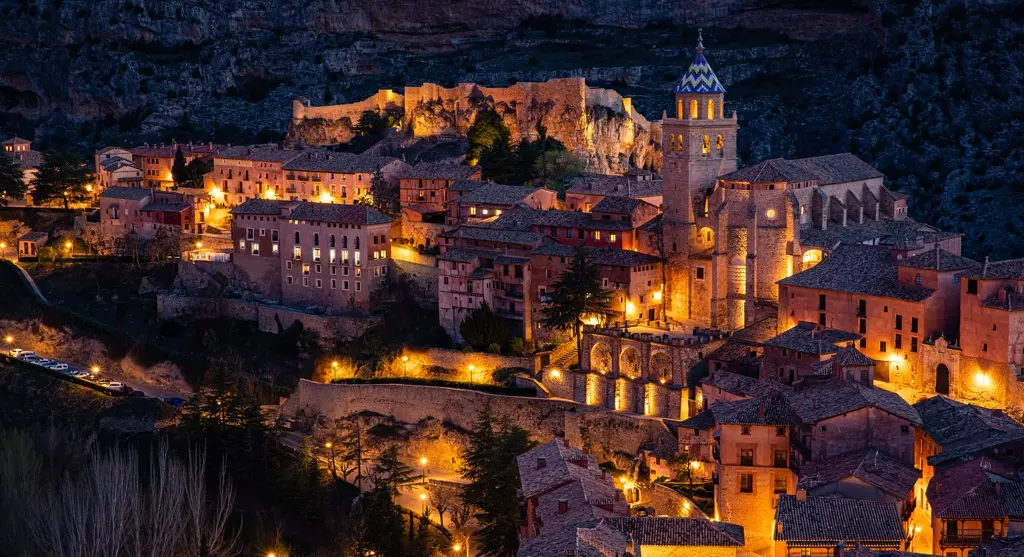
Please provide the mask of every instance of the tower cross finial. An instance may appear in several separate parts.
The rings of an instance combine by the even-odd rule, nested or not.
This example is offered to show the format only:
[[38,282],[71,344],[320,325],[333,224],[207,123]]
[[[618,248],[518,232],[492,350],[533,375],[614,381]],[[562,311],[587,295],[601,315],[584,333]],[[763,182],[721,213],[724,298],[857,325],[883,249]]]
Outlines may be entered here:
[[703,53],[704,49],[703,45],[702,30],[700,27],[698,30],[698,43],[696,51],[699,54]]

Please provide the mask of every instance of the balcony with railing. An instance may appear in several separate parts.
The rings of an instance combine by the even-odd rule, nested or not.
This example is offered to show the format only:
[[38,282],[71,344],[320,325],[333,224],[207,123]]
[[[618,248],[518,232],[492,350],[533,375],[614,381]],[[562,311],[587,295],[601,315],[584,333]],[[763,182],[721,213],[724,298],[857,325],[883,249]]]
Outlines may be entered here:
[[994,536],[994,531],[986,529],[962,528],[951,531],[947,530],[942,533],[941,540],[941,545],[947,547],[972,547],[981,544],[990,544]]

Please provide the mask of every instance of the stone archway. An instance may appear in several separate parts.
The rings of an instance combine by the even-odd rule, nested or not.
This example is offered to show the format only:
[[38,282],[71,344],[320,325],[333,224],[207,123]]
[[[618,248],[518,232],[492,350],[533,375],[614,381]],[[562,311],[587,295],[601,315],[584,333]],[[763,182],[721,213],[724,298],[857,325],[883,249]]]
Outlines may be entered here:
[[944,395],[948,395],[950,391],[950,369],[943,363],[939,363],[936,369],[935,384],[935,392]]
[[[703,227],[698,231],[697,238],[697,242],[701,249],[708,249],[714,247],[715,233],[710,227]],[[707,207],[705,204],[705,212],[707,211]],[[707,204],[707,198],[704,203]]]
[[803,252],[801,260],[802,263],[801,270],[806,270],[813,267],[823,260],[823,252],[819,249],[810,249]]
[[592,347],[590,357],[590,370],[605,374],[610,372],[612,368],[612,354],[608,345],[602,342],[598,342]]
[[637,379],[641,377],[641,361],[638,349],[628,346],[621,351],[619,362],[619,371],[620,375],[631,379]]
[[672,365],[671,360],[665,352],[658,352],[652,354],[651,358],[649,379],[664,384],[672,381]]

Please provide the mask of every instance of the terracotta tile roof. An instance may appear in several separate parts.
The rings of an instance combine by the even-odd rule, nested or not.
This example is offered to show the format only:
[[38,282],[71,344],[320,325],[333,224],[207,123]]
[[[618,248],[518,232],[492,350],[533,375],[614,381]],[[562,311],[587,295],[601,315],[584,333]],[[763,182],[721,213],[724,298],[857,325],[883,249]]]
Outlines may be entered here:
[[715,423],[715,418],[713,412],[710,410],[705,410],[679,423],[678,427],[683,429],[706,430],[714,429]]
[[232,209],[229,213],[233,215],[245,215],[249,214],[260,215],[280,215],[283,207],[290,205],[296,205],[300,202],[284,200],[250,199]]
[[609,526],[606,521],[602,520],[595,527],[578,527],[577,531],[575,557],[620,557],[628,541],[625,535]]
[[802,168],[816,177],[820,186],[858,181],[864,181],[883,177],[882,173],[867,163],[851,153],[841,153],[801,159],[794,159],[789,162]]
[[[601,477],[602,473],[594,457],[568,445],[556,438],[517,456],[516,460],[520,476],[522,496],[528,498],[559,485],[584,477]],[[538,468],[538,461],[543,461],[544,465]]]
[[573,211],[551,209],[547,210],[540,210],[527,207],[516,207],[504,213],[488,225],[496,228],[519,229],[529,229],[533,226],[546,227],[576,228],[590,230],[625,231],[631,230],[632,226],[628,221],[598,218],[592,214]]
[[731,182],[760,183],[799,182],[812,181],[816,180],[817,176],[785,159],[776,158],[765,160],[753,165],[718,177],[719,180]]
[[539,246],[544,239],[544,235],[531,232],[469,226],[464,226],[439,234],[440,237],[459,238],[470,240],[500,242],[515,245],[533,247]]
[[861,335],[843,330],[823,328],[814,324],[802,322],[786,331],[765,341],[764,344],[768,346],[776,346],[803,353],[819,355],[836,354],[840,349],[839,345],[859,340]]
[[316,172],[354,173],[373,173],[385,166],[400,160],[392,157],[385,157],[345,153],[318,151],[308,151],[303,153],[298,157],[294,157],[281,167],[285,170]]
[[998,280],[1024,280],[1024,259],[1015,259],[999,261],[989,262],[980,266],[958,274],[959,277]]
[[392,222],[391,218],[366,205],[351,205],[302,202],[291,211],[288,218],[298,220],[365,225],[382,224]]
[[916,425],[922,424],[918,412],[897,394],[886,390],[868,387],[857,383],[830,381],[824,381],[786,392],[791,407],[800,421],[806,424],[813,424],[826,419],[856,411],[865,408],[875,408],[904,419]]
[[654,206],[639,199],[622,197],[605,197],[591,208],[592,212],[628,215],[642,205]]
[[851,546],[858,542],[864,542],[873,545],[891,545],[899,548],[906,537],[896,503],[871,501],[834,497],[807,497],[805,501],[798,501],[794,495],[780,495],[775,518],[778,528],[774,534],[774,540],[813,546],[832,547],[841,542]]
[[714,372],[702,381],[702,385],[715,387],[732,394],[749,397],[755,397],[776,392],[792,390],[789,386],[774,382],[761,380],[725,371],[720,370]]
[[767,314],[741,329],[733,333],[730,338],[743,341],[757,343],[762,343],[768,339],[778,334],[778,320],[777,313],[773,312]]
[[847,478],[856,478],[892,495],[899,499],[904,499],[913,491],[916,481],[922,476],[920,471],[876,449],[868,449],[847,454],[821,461],[811,461],[801,466],[798,488],[809,490],[835,483]]
[[281,148],[274,144],[264,144],[260,145],[236,146],[222,150],[216,154],[215,158],[220,159],[247,160],[263,162],[284,163],[303,154],[302,150],[285,149]]
[[926,554],[904,551],[874,550],[863,547],[856,547],[842,552],[842,557],[923,557],[930,556],[933,554]]
[[477,187],[459,197],[459,203],[475,203],[507,206],[514,205],[523,201],[534,193],[541,190],[541,188],[490,183],[486,183]]
[[574,193],[598,195],[609,197],[650,197],[662,195],[663,191],[663,179],[638,180],[631,176],[597,175],[586,175],[573,179],[567,193]]
[[176,145],[165,145],[136,147],[129,149],[133,156],[150,157],[173,158],[176,154],[179,147],[185,156],[198,156],[214,154],[226,146],[215,144],[178,144]]
[[1024,433],[1024,426],[1001,411],[963,403],[939,395],[919,402],[913,405],[921,417],[923,430],[938,444],[947,449],[974,441],[998,436],[1009,433],[1014,434]]
[[770,426],[788,426],[791,422],[789,405],[787,399],[779,393],[772,393],[767,395],[741,400],[715,403],[710,408],[717,424],[724,424]]
[[23,170],[28,169],[38,168],[43,164],[44,156],[42,152],[29,150],[31,151],[24,151],[9,153],[14,159],[16,164]]
[[100,198],[129,200],[140,201],[152,195],[152,191],[147,188],[119,186],[112,186],[104,189],[99,196]]
[[440,162],[420,162],[406,170],[401,175],[402,178],[421,179],[469,180],[473,175],[479,175],[481,168],[478,166],[473,166]]
[[831,249],[840,243],[857,244],[877,240],[878,244],[904,247],[927,243],[959,236],[960,234],[942,231],[932,226],[916,222],[910,219],[898,220],[882,218],[877,221],[865,218],[863,223],[848,221],[846,226],[831,226],[824,230],[812,227],[802,229],[800,233],[801,246]]
[[16,136],[0,142],[0,145],[22,145],[31,144],[31,142],[22,138]]
[[730,338],[727,342],[707,356],[707,360],[716,360],[724,362],[736,362],[742,364],[748,364],[752,365],[759,361],[760,357],[763,353],[764,348]]
[[841,348],[831,360],[835,365],[842,366],[875,366],[875,361],[861,352],[854,346],[849,346]]
[[100,164],[104,170],[109,172],[125,167],[130,167],[138,170],[140,168],[132,162],[119,157],[103,160]]
[[165,212],[181,212],[192,207],[192,204],[187,202],[157,202],[159,203],[154,203],[143,206],[140,210],[144,211]]
[[647,232],[655,234],[661,232],[662,225],[663,213],[662,213],[649,220],[643,224],[638,227],[637,230],[641,230]]
[[493,182],[478,180],[461,180],[453,183],[446,188],[447,191],[460,192],[470,192],[479,187]]
[[[615,248],[584,248],[585,252],[595,264],[602,266],[629,267],[660,263],[660,259],[654,256],[634,251]],[[532,251],[533,255],[546,255],[556,257],[575,257],[577,247],[552,242],[542,245]]]
[[438,260],[462,262],[468,262],[478,258],[493,258],[497,256],[498,252],[490,250],[475,249],[469,248],[447,248],[444,253],[438,256]]
[[899,262],[899,266],[904,267],[928,270],[936,270],[941,272],[966,269],[973,269],[981,265],[978,262],[949,252],[940,248],[927,251]]
[[494,258],[494,263],[497,264],[525,265],[530,263],[532,260],[528,257],[504,254]]
[[[1016,511],[1020,509],[1022,502],[1019,497],[1024,493],[1018,484],[1006,489],[1007,485],[1015,483],[987,469],[990,464],[985,458],[978,458],[959,465],[946,468],[937,469],[934,476],[929,483],[926,494],[932,509],[932,517],[947,519],[999,519],[1008,516],[1008,510],[1004,505]],[[1001,494],[1008,490],[1005,500]]]
[[851,245],[842,245],[814,267],[778,281],[780,285],[794,286],[838,292],[891,298],[917,302],[924,300],[934,294],[934,290],[913,284],[904,284],[898,281],[898,263],[891,255],[890,248],[883,246]]
[[742,526],[721,522],[715,523],[703,518],[637,517],[606,518],[605,520],[612,528],[632,537],[642,546],[739,547],[744,544],[744,534]]
[[1024,556],[1024,536],[1016,535],[1005,538],[993,538],[988,547],[980,547],[970,550],[969,557],[1020,557]]
[[19,241],[25,241],[38,243],[47,240],[49,236],[46,232],[36,231],[31,231],[18,238]]

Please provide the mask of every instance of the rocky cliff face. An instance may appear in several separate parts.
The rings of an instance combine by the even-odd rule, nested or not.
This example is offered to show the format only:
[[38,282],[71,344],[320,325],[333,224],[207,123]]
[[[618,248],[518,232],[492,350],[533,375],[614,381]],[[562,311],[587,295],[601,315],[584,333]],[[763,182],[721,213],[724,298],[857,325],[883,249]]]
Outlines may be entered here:
[[[202,3],[195,0],[9,0],[0,4],[0,131],[32,137],[40,148],[68,145],[88,150],[104,143],[182,140],[282,141],[291,117],[291,100],[305,95],[316,106],[360,100],[377,90],[431,82],[449,86],[465,81],[493,87],[563,77],[583,77],[592,86],[611,88],[633,99],[633,107],[655,121],[669,104],[671,86],[691,59],[696,25],[704,25],[708,59],[728,90],[726,111],[739,113],[741,165],[772,156],[805,156],[851,150],[879,167],[897,188],[915,194],[914,215],[964,233],[974,256],[1019,254],[1023,219],[1024,154],[1017,144],[1024,125],[1024,61],[1018,45],[1024,43],[1024,16],[1015,2],[964,3],[958,0],[869,0],[861,5],[754,0],[640,0],[574,0],[570,2],[515,0],[499,4],[470,0],[442,8],[414,2],[228,0]],[[623,143],[629,128],[587,114],[587,128],[599,152]],[[344,131],[326,122],[307,133],[328,138]],[[614,168],[614,161],[600,162],[598,168]],[[445,117],[441,113],[420,115],[424,119]]]

